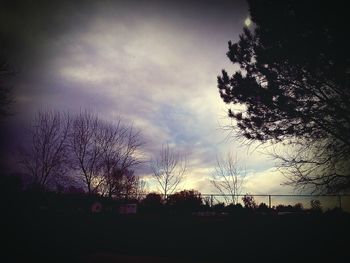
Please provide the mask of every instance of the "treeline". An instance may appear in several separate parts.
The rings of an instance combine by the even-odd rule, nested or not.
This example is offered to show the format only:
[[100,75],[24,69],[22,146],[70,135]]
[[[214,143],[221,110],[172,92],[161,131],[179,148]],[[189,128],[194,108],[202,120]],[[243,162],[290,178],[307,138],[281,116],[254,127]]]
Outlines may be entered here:
[[[5,198],[6,210],[10,211],[17,210],[27,211],[29,213],[37,212],[42,213],[67,213],[72,215],[95,214],[116,215],[122,213],[120,208],[125,208],[125,206],[131,204],[135,207],[135,211],[130,213],[154,215],[179,215],[210,216],[231,216],[270,215],[299,214],[330,214],[337,215],[348,214],[338,207],[324,209],[321,202],[315,199],[310,201],[310,207],[306,209],[302,203],[297,203],[293,205],[285,205],[281,204],[270,207],[265,203],[257,204],[252,195],[246,195],[241,198],[241,202],[226,204],[222,202],[214,202],[211,198],[204,196],[196,190],[182,190],[166,197],[161,194],[153,192],[147,194],[131,195],[120,195],[116,198],[94,194],[88,195],[85,193],[62,193],[55,191],[38,191],[35,189],[28,189],[22,192],[17,181],[13,180],[13,177],[8,177],[7,183],[2,185],[2,194],[6,194]],[[11,188],[5,186],[11,185]]]
[[281,204],[270,207],[264,203],[257,204],[254,199],[254,197],[250,195],[246,195],[241,198],[242,203],[239,202],[226,204],[222,202],[217,202],[213,205],[213,200],[207,197],[203,197],[200,192],[193,190],[183,190],[167,197],[166,199],[162,195],[155,193],[150,193],[145,196],[146,197],[138,202],[143,210],[147,212],[157,212],[161,211],[165,212],[182,213],[189,213],[200,216],[221,215],[239,215],[260,214],[264,215],[285,214],[291,213],[295,214],[316,213],[342,213],[342,209],[337,207],[330,209],[324,209],[321,202],[316,199],[310,200],[310,208],[305,208],[302,203],[297,203],[294,205],[285,205]]

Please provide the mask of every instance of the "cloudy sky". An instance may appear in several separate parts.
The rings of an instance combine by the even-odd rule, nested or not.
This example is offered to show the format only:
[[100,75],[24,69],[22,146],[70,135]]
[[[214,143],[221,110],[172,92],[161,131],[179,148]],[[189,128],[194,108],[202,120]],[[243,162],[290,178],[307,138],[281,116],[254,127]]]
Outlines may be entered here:
[[[223,67],[232,73],[235,69],[226,56],[228,40],[237,41],[249,14],[247,4],[243,1],[146,1],[73,1],[12,1],[4,2],[0,12],[1,48],[18,72],[13,81],[16,103],[14,107],[15,114],[5,121],[2,138],[6,138],[6,147],[20,141],[21,134],[38,109],[51,108],[76,112],[85,108],[95,112],[101,117],[112,122],[119,118],[131,122],[142,131],[146,144],[143,150],[148,159],[154,157],[163,145],[167,143],[186,156],[188,163],[188,176],[181,188],[194,188],[204,193],[215,192],[209,181],[217,156],[222,156],[229,152],[236,154],[247,171],[246,192],[257,194],[291,193],[292,189],[279,185],[286,179],[273,169],[274,161],[264,154],[264,148],[245,147],[236,142],[220,127],[229,124],[226,111],[230,106],[222,103],[217,89],[216,78]],[[137,170],[140,176],[149,177],[149,169],[145,165]]]

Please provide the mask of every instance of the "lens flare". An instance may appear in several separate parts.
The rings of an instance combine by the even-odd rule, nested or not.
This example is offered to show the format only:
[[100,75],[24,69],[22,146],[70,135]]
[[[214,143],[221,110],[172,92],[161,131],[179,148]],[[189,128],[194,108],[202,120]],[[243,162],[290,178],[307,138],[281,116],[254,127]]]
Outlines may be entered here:
[[250,18],[248,17],[247,17],[244,22],[244,23],[248,28],[250,26],[252,22]]

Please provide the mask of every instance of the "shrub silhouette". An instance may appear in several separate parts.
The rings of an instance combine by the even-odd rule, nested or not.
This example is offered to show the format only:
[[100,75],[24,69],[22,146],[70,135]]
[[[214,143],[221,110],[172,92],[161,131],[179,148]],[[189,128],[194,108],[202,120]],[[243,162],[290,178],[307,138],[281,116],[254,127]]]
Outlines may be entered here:
[[294,209],[297,211],[301,211],[300,212],[304,210],[303,204],[301,203],[297,203],[294,205]]
[[317,213],[322,212],[322,208],[321,203],[319,200],[311,200],[310,203],[311,207],[311,211],[315,212]]
[[225,204],[223,203],[218,203],[214,205],[213,204],[212,208],[214,212],[224,212],[225,210]]
[[260,203],[256,210],[261,213],[266,213],[270,212],[270,208],[266,205],[268,204],[262,203]]
[[294,206],[290,205],[281,205],[283,204],[277,205],[278,206],[274,209],[278,212],[290,212],[297,213],[304,212],[303,205],[300,203],[295,204]]
[[159,212],[162,210],[163,206],[163,200],[162,195],[161,195],[157,193],[149,193],[141,202],[141,210],[145,211],[146,212]]
[[253,196],[249,195],[244,195],[246,196],[242,197],[242,200],[244,204],[244,207],[250,209],[254,209],[256,208],[256,204]]
[[176,211],[177,212],[193,212],[200,209],[202,205],[202,199],[201,195],[198,191],[194,190],[185,190],[176,193],[168,197],[167,203],[168,207],[172,210]]
[[238,204],[229,204],[229,205],[225,207],[225,210],[228,214],[233,215],[240,215],[245,213],[245,211],[243,207],[240,203],[236,203]]

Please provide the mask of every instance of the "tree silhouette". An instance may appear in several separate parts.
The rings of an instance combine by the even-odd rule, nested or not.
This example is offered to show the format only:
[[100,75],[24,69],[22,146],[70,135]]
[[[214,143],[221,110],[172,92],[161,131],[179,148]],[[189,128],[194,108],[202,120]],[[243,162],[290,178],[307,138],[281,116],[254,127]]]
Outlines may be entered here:
[[49,111],[39,111],[36,115],[31,127],[30,132],[31,141],[23,148],[21,152],[20,163],[33,178],[35,186],[44,191],[51,179],[55,180],[59,177],[65,175],[67,171],[67,165],[69,160],[68,153],[68,139],[71,122],[70,118],[68,114],[63,114],[57,111]]
[[215,188],[224,196],[226,203],[238,204],[239,199],[239,195],[241,194],[242,188],[246,174],[245,170],[239,163],[237,156],[234,157],[231,153],[228,153],[224,159],[217,158],[217,163],[212,174],[210,181]]
[[122,169],[115,169],[109,174],[107,178],[105,177],[102,185],[101,186],[101,190],[102,196],[106,191],[105,195],[109,197],[123,198],[127,199],[132,198],[138,198],[138,191],[142,191],[141,186],[142,182],[140,178],[134,174],[134,170]]
[[186,160],[177,153],[167,145],[162,147],[158,157],[154,160],[151,160],[151,167],[153,174],[153,176],[156,180],[161,189],[162,193],[166,199],[168,194],[172,194],[177,188],[184,178],[187,169]]
[[141,163],[140,154],[141,156],[140,148],[144,142],[141,139],[140,132],[135,130],[132,126],[122,124],[120,120],[114,125],[106,123],[100,126],[99,138],[99,145],[101,152],[101,160],[103,180],[103,187],[107,195],[110,196],[123,194],[127,196],[131,194],[131,192],[136,192],[140,179],[133,174],[132,168]]
[[182,190],[184,191],[177,192],[169,196],[167,203],[170,207],[179,212],[192,212],[199,209],[200,208],[202,204],[202,200],[201,193],[195,190]]
[[130,170],[140,162],[140,148],[143,143],[140,136],[140,132],[136,131],[132,126],[124,125],[119,121],[115,124],[111,124],[98,118],[96,114],[91,113],[87,111],[83,111],[73,119],[69,140],[69,144],[71,152],[71,167],[80,173],[86,186],[87,190],[89,194],[96,193],[105,194],[111,197],[117,194],[130,194],[130,185],[136,186],[139,182]]
[[97,193],[99,187],[103,182],[101,161],[102,155],[102,148],[100,143],[101,139],[100,127],[103,125],[96,115],[87,111],[82,111],[79,115],[75,117],[72,123],[72,127],[69,138],[70,140],[69,144],[72,155],[71,160],[71,165],[73,169],[80,172],[86,185],[87,190],[89,194]]
[[[313,186],[315,190],[331,192],[342,192],[350,189],[349,168],[348,162],[350,155],[350,112],[349,65],[350,60],[348,49],[349,43],[345,9],[340,3],[319,3],[315,6],[312,2],[270,0],[266,1],[249,0],[251,19],[254,24],[252,29],[245,27],[237,43],[229,42],[227,55],[231,62],[238,65],[240,69],[231,76],[224,69],[218,79],[218,86],[220,95],[224,102],[244,106],[239,109],[230,109],[228,115],[236,123],[235,128],[239,137],[249,141],[272,142],[287,142],[294,146],[294,155],[284,156],[276,155],[288,169],[290,182],[297,186]],[[301,158],[299,152],[303,153]]]

